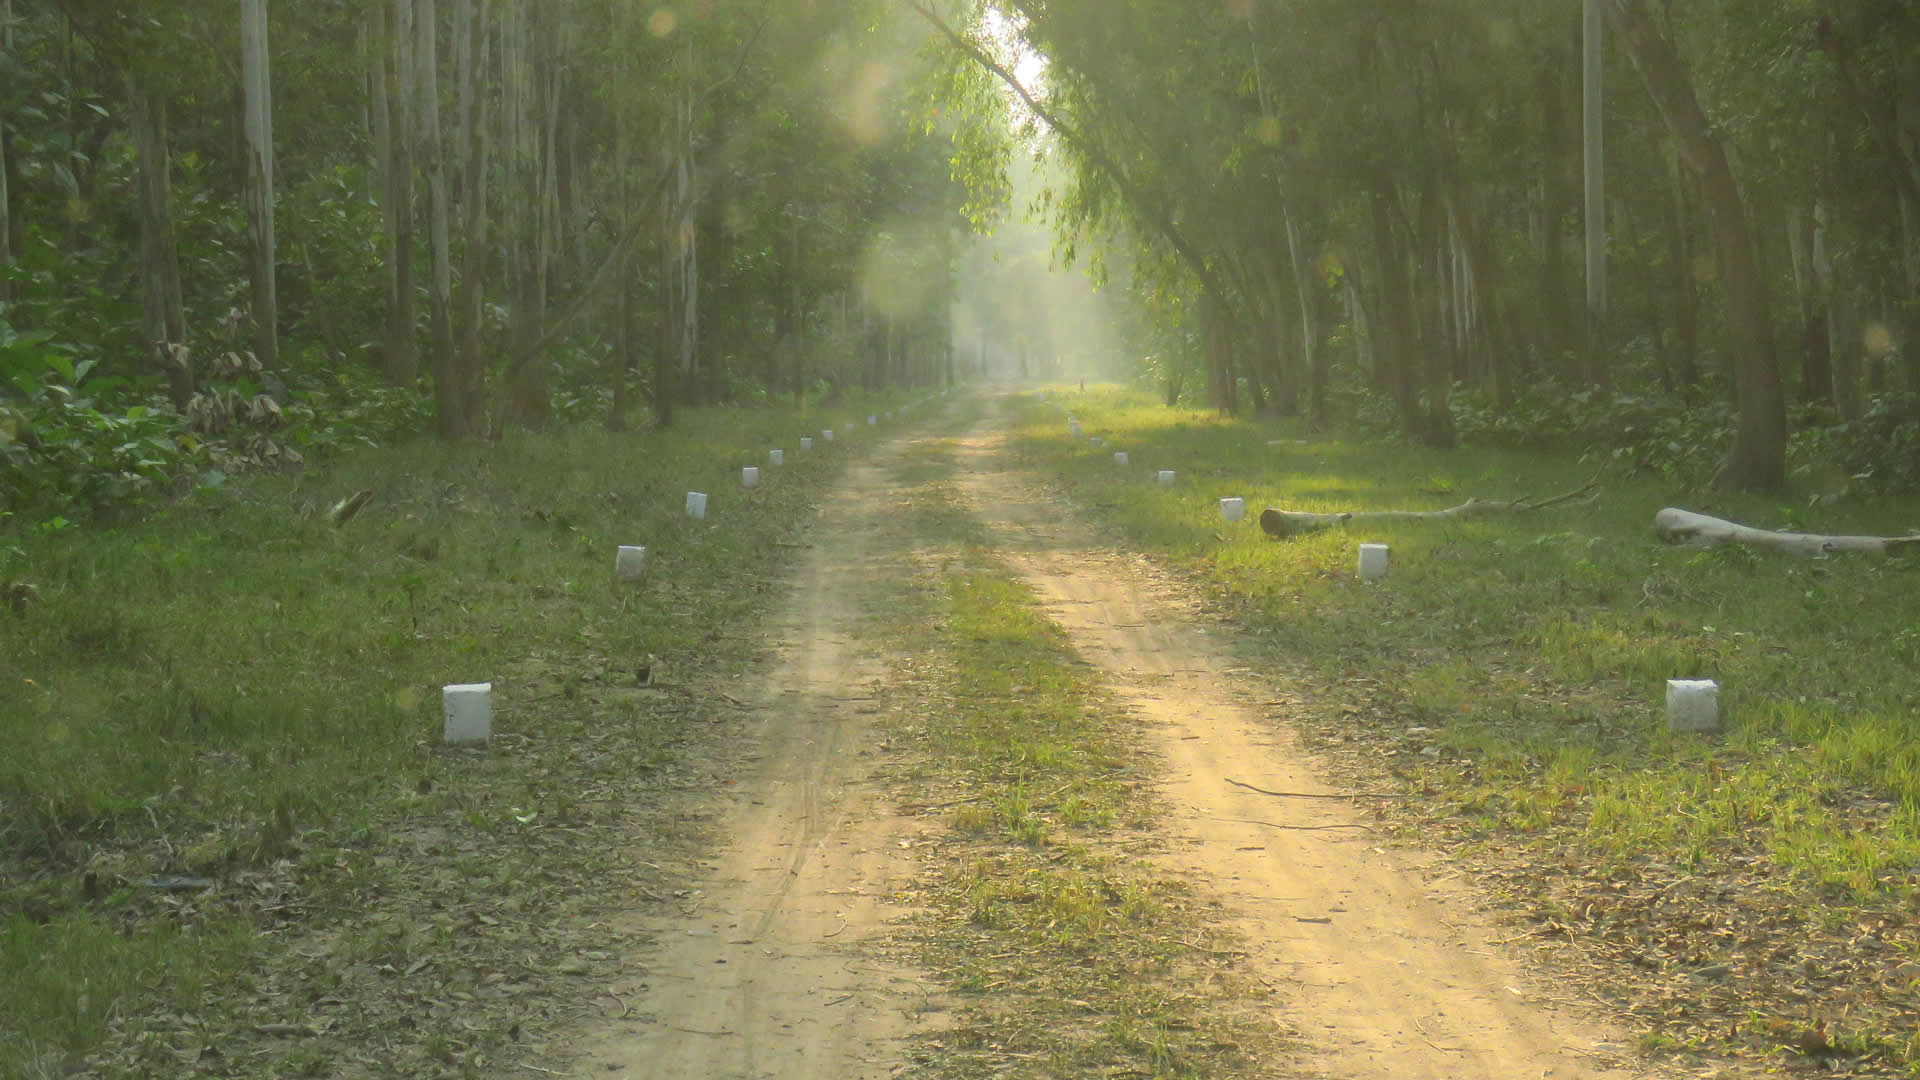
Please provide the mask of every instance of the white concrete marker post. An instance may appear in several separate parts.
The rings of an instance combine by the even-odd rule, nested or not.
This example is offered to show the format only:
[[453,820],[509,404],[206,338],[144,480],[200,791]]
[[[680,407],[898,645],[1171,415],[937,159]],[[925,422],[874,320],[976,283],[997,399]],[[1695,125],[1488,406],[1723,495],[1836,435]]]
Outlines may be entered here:
[[801,437],[799,441],[799,449],[803,452],[811,451],[813,447],[813,441],[811,437]]
[[708,497],[706,493],[694,492],[688,492],[686,496],[686,513],[693,518],[703,520],[706,515]]
[[834,440],[835,434],[831,428],[822,430],[822,437],[823,441],[830,442]]
[[1388,573],[1389,551],[1388,544],[1364,543],[1359,546],[1359,574],[1364,581],[1375,582],[1384,578]]
[[1718,701],[1718,683],[1713,680],[1670,679],[1667,684],[1666,701],[1666,716],[1668,730],[1676,732],[1710,732],[1719,730]]
[[873,426],[877,424],[877,414],[869,414],[867,418],[867,423],[869,426]]
[[1129,465],[1129,456],[1128,452],[1122,451],[1116,451],[1114,454],[1114,460],[1117,465],[1124,466]]
[[642,577],[645,569],[646,551],[645,546],[632,546],[622,545],[617,548],[616,565],[616,578],[623,581],[633,581]]
[[773,466],[782,466],[784,463],[784,453],[782,449],[773,449],[769,451],[769,463]]
[[1159,470],[1157,476],[1159,485],[1165,487],[1170,487],[1175,483],[1176,473],[1174,470]]
[[1240,497],[1228,497],[1220,499],[1220,507],[1223,518],[1229,522],[1238,522],[1244,518],[1245,510],[1244,499]]
[[757,486],[759,481],[759,468],[752,466],[742,467],[742,484],[744,488],[753,488]]
[[1072,437],[1077,439],[1082,436],[1082,428],[1078,421],[1070,421],[1070,432]]
[[451,684],[443,687],[443,708],[444,716],[443,741],[449,745],[483,743],[489,740],[492,713],[490,699],[491,683]]

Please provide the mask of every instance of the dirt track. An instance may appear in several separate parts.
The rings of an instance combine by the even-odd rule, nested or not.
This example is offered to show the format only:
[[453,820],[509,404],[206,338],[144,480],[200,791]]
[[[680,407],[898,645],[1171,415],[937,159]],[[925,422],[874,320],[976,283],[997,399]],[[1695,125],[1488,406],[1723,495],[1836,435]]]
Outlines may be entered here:
[[[1467,887],[1438,864],[1378,844],[1346,801],[1265,796],[1228,784],[1230,778],[1277,791],[1330,795],[1317,766],[1263,708],[1272,691],[1238,670],[1205,629],[1177,615],[1166,584],[1141,560],[1095,541],[1093,531],[1006,467],[996,418],[964,436],[956,482],[1085,659],[1104,671],[1112,691],[1157,739],[1165,765],[1169,866],[1221,901],[1221,922],[1245,940],[1254,970],[1280,989],[1277,1008],[1310,1051],[1285,1067],[1328,1078],[1619,1078],[1647,1075],[1629,1064],[1624,1037],[1550,995],[1502,952]],[[885,756],[862,704],[874,675],[851,643],[876,560],[898,557],[905,539],[875,527],[886,507],[891,469],[911,435],[875,449],[825,506],[783,615],[770,630],[782,644],[749,703],[760,719],[744,752],[757,762],[724,818],[729,840],[702,891],[687,895],[675,916],[647,924],[662,946],[639,973],[608,989],[608,1019],[569,1039],[578,1075],[757,1080],[860,1080],[891,1075],[902,1063],[900,1038],[932,1018],[938,991],[911,972],[877,965],[858,944],[887,934],[893,888],[917,870],[899,842],[931,826],[895,816],[881,800]]]
[[741,752],[753,770],[741,776],[722,825],[730,838],[703,886],[680,899],[678,916],[635,926],[656,936],[662,946],[639,973],[608,989],[609,1019],[568,1040],[579,1057],[574,1075],[721,1080],[780,1077],[796,1080],[862,1080],[888,1076],[896,1057],[893,1041],[913,1027],[927,994],[912,972],[890,969],[860,955],[859,946],[898,913],[886,903],[890,883],[913,871],[897,840],[919,827],[875,805],[881,788],[872,778],[884,750],[872,735],[867,692],[874,672],[863,664],[848,633],[860,615],[860,599],[885,490],[881,464],[856,465],[824,507],[782,613],[769,628],[778,660],[743,701],[758,717]]

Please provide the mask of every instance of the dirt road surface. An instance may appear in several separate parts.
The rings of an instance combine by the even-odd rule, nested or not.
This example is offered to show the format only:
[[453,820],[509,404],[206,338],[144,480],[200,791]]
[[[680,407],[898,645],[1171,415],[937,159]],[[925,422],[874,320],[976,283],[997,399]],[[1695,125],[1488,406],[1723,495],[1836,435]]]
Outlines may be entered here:
[[1168,767],[1163,789],[1172,812],[1166,826],[1175,842],[1172,864],[1225,903],[1230,926],[1250,944],[1253,965],[1287,988],[1287,1011],[1327,1077],[1406,1080],[1482,1077],[1625,1078],[1642,1074],[1606,1065],[1622,1058],[1623,1037],[1571,1010],[1549,1008],[1548,994],[1501,954],[1463,887],[1432,861],[1378,845],[1348,800],[1263,796],[1227,781],[1310,796],[1335,793],[1318,778],[1327,771],[1297,747],[1281,720],[1266,717],[1270,689],[1247,677],[1204,629],[1184,619],[1144,560],[1115,551],[1003,462],[1000,423],[991,419],[965,438],[959,483],[1053,619],[1068,631],[1078,653],[1107,672],[1111,689],[1158,739]]
[[674,916],[637,922],[661,943],[657,954],[603,997],[607,1019],[568,1040],[577,1076],[639,1077],[643,1080],[867,1080],[889,1076],[900,1055],[895,1040],[915,1028],[928,996],[915,974],[864,958],[858,946],[900,913],[887,902],[894,883],[915,870],[898,841],[919,828],[878,805],[885,750],[872,733],[869,689],[877,669],[864,664],[851,636],[874,550],[876,516],[885,508],[885,447],[867,464],[856,464],[824,507],[783,609],[768,629],[778,643],[773,664],[744,702],[758,716],[739,755],[748,765],[722,823],[728,839],[704,885],[681,898]]
[[[1505,953],[1467,885],[1441,862],[1380,844],[1347,800],[1259,795],[1227,781],[1306,795],[1335,794],[1266,705],[1273,691],[1233,664],[1229,650],[1176,610],[1177,591],[1140,558],[1118,551],[1006,462],[998,411],[962,439],[955,481],[1057,622],[1157,741],[1166,766],[1168,866],[1220,901],[1221,923],[1244,940],[1252,968],[1280,990],[1276,1007],[1309,1051],[1283,1065],[1287,1074],[1351,1080],[1509,1078],[1613,1080],[1651,1075],[1631,1064],[1624,1038],[1534,980]],[[774,633],[783,644],[750,701],[760,719],[742,753],[755,761],[724,819],[729,839],[703,889],[689,892],[671,917],[649,921],[660,950],[605,998],[607,1017],[569,1041],[576,1075],[698,1080],[863,1080],[889,1076],[903,1063],[902,1037],[928,1022],[938,990],[913,972],[879,965],[858,944],[883,937],[898,914],[887,896],[916,871],[900,844],[928,825],[894,816],[881,798],[887,754],[861,705],[874,675],[852,643],[868,566],[902,541],[874,528],[887,503],[890,466],[913,437],[901,435],[855,467],[823,511]]]

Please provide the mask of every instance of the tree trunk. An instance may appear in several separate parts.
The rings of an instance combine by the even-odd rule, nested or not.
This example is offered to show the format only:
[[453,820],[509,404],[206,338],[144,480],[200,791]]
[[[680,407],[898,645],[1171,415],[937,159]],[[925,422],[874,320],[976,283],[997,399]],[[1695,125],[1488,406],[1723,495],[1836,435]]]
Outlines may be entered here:
[[[14,172],[16,167],[11,138],[11,126],[0,120],[0,272],[9,271],[14,262],[16,249],[14,241],[15,217],[12,204]],[[0,0],[0,55],[12,56],[14,47],[13,33],[14,17],[12,0]],[[0,281],[0,303],[10,303],[17,294],[16,284],[9,278]]]
[[1688,229],[1685,182],[1676,153],[1669,153],[1667,162],[1670,197],[1664,208],[1669,245],[1669,286],[1673,307],[1673,338],[1669,353],[1676,383],[1683,396],[1691,399],[1700,383],[1698,364],[1698,327],[1699,305],[1693,250]]
[[1302,365],[1308,376],[1308,425],[1317,430],[1328,423],[1327,392],[1330,377],[1331,354],[1321,343],[1321,311],[1326,287],[1311,261],[1305,258],[1295,222],[1283,207],[1282,212],[1296,292],[1301,314]]
[[245,200],[248,222],[254,354],[262,366],[270,370],[277,366],[277,302],[274,221],[274,160],[270,63],[266,0],[240,0],[242,73],[245,101],[246,163]]
[[1418,351],[1415,358],[1424,387],[1425,403],[1419,434],[1425,445],[1446,449],[1457,444],[1449,403],[1453,364],[1448,339],[1447,316],[1448,307],[1446,269],[1449,253],[1445,224],[1437,191],[1438,183],[1430,179],[1421,197],[1419,235],[1414,240],[1419,258],[1415,288]]
[[1550,368],[1571,384],[1579,380],[1578,357],[1570,306],[1564,252],[1564,225],[1572,200],[1567,179],[1568,146],[1565,98],[1558,67],[1550,66],[1539,71],[1536,81],[1542,111],[1543,149],[1546,159],[1543,171],[1542,274],[1540,287],[1544,295],[1547,330],[1545,344]]
[[1494,383],[1496,402],[1502,410],[1513,408],[1516,398],[1512,367],[1512,349],[1501,293],[1500,263],[1487,222],[1472,206],[1463,186],[1454,189],[1457,216],[1466,235],[1465,252],[1469,278],[1473,284],[1471,305]]
[[1724,148],[1711,129],[1680,57],[1655,23],[1644,0],[1607,0],[1607,11],[1669,132],[1675,137],[1683,158],[1700,180],[1714,236],[1726,299],[1738,421],[1734,443],[1717,482],[1736,489],[1777,490],[1785,482],[1785,407],[1774,348],[1768,287],[1747,224],[1745,203]]
[[1654,523],[1655,533],[1669,543],[1683,542],[1709,547],[1721,543],[1735,543],[1788,553],[1815,557],[1837,552],[1895,554],[1920,550],[1920,536],[1894,537],[1830,535],[1779,532],[1757,529],[1714,517],[1671,507],[1657,511]]
[[489,137],[485,103],[478,91],[484,67],[491,0],[456,0],[453,19],[458,89],[458,148],[461,170],[463,260],[455,306],[458,319],[455,378],[444,392],[436,380],[436,405],[441,417],[441,433],[447,437],[470,437],[479,432],[484,404],[480,376],[485,367],[482,351],[483,300],[489,253],[488,182]]
[[439,432],[445,438],[460,438],[470,432],[459,362],[454,343],[451,313],[451,263],[448,184],[440,111],[438,44],[439,23],[435,0],[416,0],[416,107],[419,161],[426,185],[430,259],[429,302],[431,331],[430,359]]
[[412,0],[392,0],[385,20],[387,53],[382,62],[382,92],[387,116],[386,129],[391,153],[385,165],[385,190],[382,210],[387,228],[386,331],[383,369],[388,380],[397,385],[412,385],[418,373],[413,323],[411,161],[410,149],[413,139],[409,105],[412,80]]
[[1830,267],[1826,264],[1825,207],[1816,199],[1811,214],[1804,214],[1796,207],[1790,211],[1788,222],[1788,244],[1801,320],[1801,401],[1813,404],[1834,405],[1836,400],[1830,340]]
[[1381,283],[1378,311],[1373,330],[1377,372],[1395,403],[1403,432],[1416,439],[1423,437],[1424,418],[1420,409],[1414,365],[1414,353],[1417,346],[1415,323],[1416,303],[1405,257],[1393,221],[1394,184],[1383,168],[1376,167],[1369,197],[1374,245]]
[[152,361],[168,381],[169,395],[177,408],[184,409],[195,391],[195,381],[184,347],[184,309],[170,205],[170,173],[165,103],[135,79],[129,79],[129,117],[137,166],[141,231],[142,327]]

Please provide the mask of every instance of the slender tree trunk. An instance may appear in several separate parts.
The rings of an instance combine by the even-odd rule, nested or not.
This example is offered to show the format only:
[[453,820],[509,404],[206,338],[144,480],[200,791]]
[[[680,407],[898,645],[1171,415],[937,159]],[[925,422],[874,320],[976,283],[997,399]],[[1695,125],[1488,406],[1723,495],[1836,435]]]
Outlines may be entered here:
[[[0,271],[10,270],[14,262],[16,249],[14,234],[16,225],[12,202],[16,164],[12,146],[12,126],[0,121]],[[0,55],[11,57],[14,49],[13,30],[13,0],[0,0]],[[0,282],[0,303],[12,302],[17,292],[16,284],[9,278]]]
[[387,53],[381,66],[390,155],[386,164],[383,215],[387,224],[386,331],[384,367],[387,380],[397,385],[411,385],[419,375],[413,325],[411,147],[413,140],[409,89],[412,84],[413,0],[392,0],[385,20]]
[[1424,419],[1419,403],[1415,366],[1417,306],[1404,250],[1393,223],[1394,188],[1391,180],[1377,173],[1370,196],[1374,244],[1381,285],[1374,330],[1376,374],[1396,405],[1403,432],[1415,439],[1423,437]]
[[1496,402],[1502,410],[1513,408],[1516,400],[1512,359],[1513,348],[1501,294],[1502,288],[1499,258],[1494,248],[1491,229],[1483,216],[1475,211],[1463,186],[1455,186],[1456,207],[1466,236],[1464,253],[1473,291],[1471,303],[1494,385]]
[[245,199],[248,221],[254,356],[269,370],[277,366],[277,301],[274,220],[274,160],[270,60],[266,0],[240,0],[243,86],[245,96],[246,168]]
[[129,113],[137,168],[141,230],[143,330],[154,366],[168,381],[170,397],[177,408],[184,408],[195,391],[195,381],[184,346],[184,309],[170,205],[170,170],[165,103],[134,78],[128,81]]
[[1804,214],[1796,207],[1790,211],[1788,219],[1788,246],[1801,324],[1801,400],[1808,403],[1833,405],[1835,401],[1829,322],[1830,314],[1827,275],[1820,271],[1825,261],[1825,209],[1816,199],[1811,213]]
[[[455,0],[453,21],[458,89],[457,149],[461,170],[463,260],[455,305],[458,320],[455,375],[447,400],[437,400],[437,406],[460,419],[462,427],[448,437],[470,437],[481,430],[484,398],[480,377],[485,368],[482,352],[483,298],[490,249],[488,207],[488,130],[485,104],[478,91],[486,59],[492,0]],[[436,383],[436,399],[442,392]]]
[[430,359],[439,432],[445,438],[462,438],[471,431],[451,317],[452,267],[449,194],[440,111],[438,43],[439,21],[435,0],[415,0],[416,49],[415,113],[418,119],[419,163],[426,185],[430,265],[429,269]]
[[1419,234],[1414,240],[1420,264],[1416,267],[1415,302],[1417,353],[1413,358],[1424,384],[1425,406],[1419,433],[1423,442],[1434,447],[1451,447],[1457,443],[1449,402],[1453,364],[1447,333],[1446,269],[1449,251],[1437,182],[1430,180],[1421,196]]
[[1693,248],[1689,233],[1685,180],[1676,153],[1669,153],[1668,160],[1669,199],[1664,208],[1669,247],[1669,289],[1673,306],[1673,336],[1670,353],[1676,381],[1683,396],[1692,399],[1700,384],[1698,361],[1698,330],[1699,302]]
[[1778,489],[1785,481],[1786,419],[1771,326],[1772,312],[1767,283],[1747,223],[1745,203],[1723,146],[1707,122],[1680,57],[1655,23],[1644,0],[1607,0],[1607,14],[1689,168],[1699,177],[1714,236],[1721,275],[1725,288],[1738,420],[1734,442],[1718,482],[1734,488],[1764,490]]
[[1322,304],[1315,300],[1324,296],[1325,283],[1321,281],[1312,262],[1305,257],[1296,222],[1283,206],[1282,211],[1290,261],[1301,317],[1302,365],[1307,374],[1309,425],[1317,430],[1328,422],[1327,390],[1330,379],[1330,352],[1323,347],[1320,314]]
[[1899,199],[1901,221],[1900,240],[1906,289],[1904,302],[1901,306],[1904,333],[1900,342],[1905,372],[1905,386],[1908,393],[1920,396],[1920,229],[1915,219],[1920,216],[1920,200],[1903,193]]
[[1569,156],[1565,97],[1558,67],[1550,66],[1539,70],[1536,81],[1542,111],[1544,166],[1543,174],[1542,269],[1541,283],[1547,329],[1544,343],[1550,368],[1570,383],[1579,381],[1579,359],[1571,311],[1565,263],[1565,223],[1572,201],[1567,175]]

